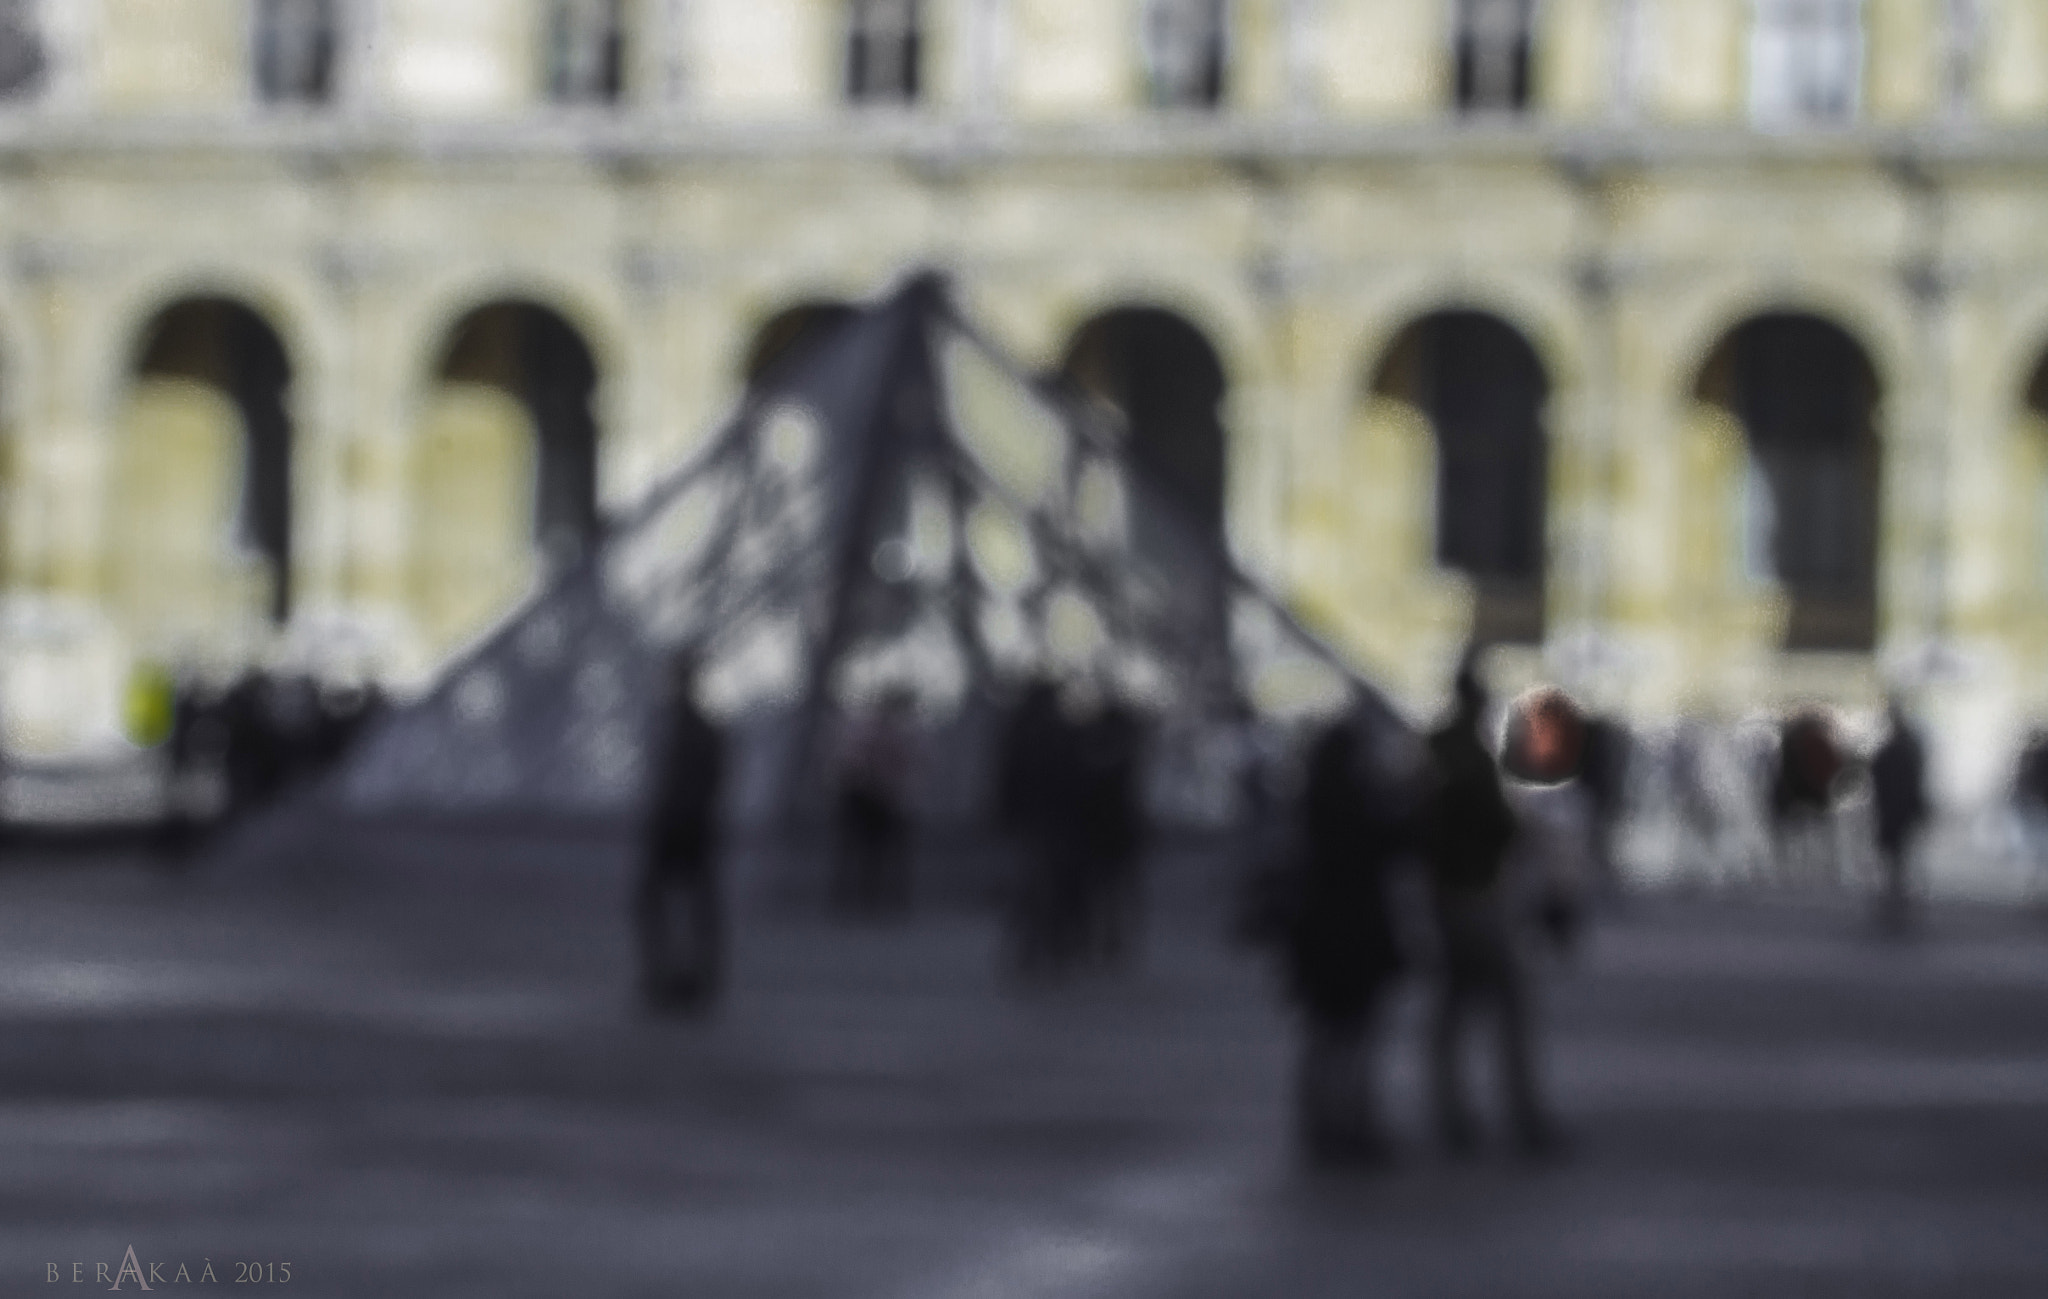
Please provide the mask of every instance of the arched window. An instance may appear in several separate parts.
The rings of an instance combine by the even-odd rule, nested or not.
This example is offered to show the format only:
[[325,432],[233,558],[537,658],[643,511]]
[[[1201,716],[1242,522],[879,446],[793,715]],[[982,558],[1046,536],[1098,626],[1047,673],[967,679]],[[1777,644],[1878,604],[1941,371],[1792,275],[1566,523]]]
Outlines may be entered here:
[[575,558],[594,537],[597,523],[596,462],[597,431],[591,405],[598,374],[591,354],[578,332],[556,312],[534,303],[509,301],[489,304],[471,311],[453,330],[438,373],[442,383],[493,386],[519,403],[531,423],[534,446],[531,534],[537,547],[558,561]]
[[1752,548],[1768,555],[1769,570],[1790,600],[1787,649],[1869,650],[1875,646],[1879,470],[1879,448],[1873,423],[1878,394],[1876,374],[1858,343],[1833,323],[1809,315],[1782,313],[1755,317],[1724,336],[1702,370],[1695,396],[1729,410],[1744,428],[1759,488],[1768,492],[1768,500],[1754,502]]
[[1455,92],[1457,108],[1464,113],[1519,112],[1527,108],[1530,98],[1533,0],[1457,0],[1455,42]]
[[0,0],[0,99],[23,98],[36,94],[42,88],[47,70],[36,0]]
[[328,102],[333,96],[338,45],[336,0],[257,0],[254,33],[255,79],[258,98],[267,103],[315,104]]
[[1854,118],[1860,103],[1864,53],[1861,0],[1756,0],[1750,50],[1752,115],[1760,125],[1787,126],[1841,123]]
[[619,101],[624,89],[625,36],[621,0],[549,0],[546,13],[544,80],[549,101],[560,104],[607,104]]
[[1073,334],[1061,371],[1064,382],[1111,413],[1122,432],[1135,485],[1125,496],[1124,529],[1132,551],[1162,580],[1160,594],[1196,636],[1222,636],[1227,625],[1227,593],[1212,557],[1224,538],[1226,438],[1221,416],[1227,381],[1217,352],[1198,328],[1176,313],[1157,306],[1119,306],[1091,319]]
[[118,581],[142,606],[180,597],[199,607],[245,581],[235,573],[253,560],[254,602],[272,622],[283,623],[291,606],[291,427],[285,398],[292,373],[284,346],[267,322],[247,305],[224,297],[183,298],[159,312],[144,331],[125,408],[115,510],[132,529],[134,545],[120,547]]
[[1227,47],[1226,0],[1150,0],[1145,9],[1143,46],[1150,97],[1156,105],[1172,108],[1213,108],[1220,104],[1224,96]]
[[1224,372],[1214,349],[1198,329],[1173,312],[1153,307],[1124,307],[1097,316],[1074,334],[1062,372],[1078,389],[1106,403],[1123,418],[1133,463],[1152,476],[1187,519],[1204,533],[1221,536],[1225,485],[1225,438],[1220,409],[1225,390]]
[[912,104],[921,94],[923,38],[919,0],[851,0],[848,11],[846,78],[847,101],[857,104]]
[[1373,383],[1373,392],[1409,403],[1428,418],[1437,438],[1436,557],[1441,566],[1461,571],[1471,578],[1477,599],[1472,637],[1477,642],[1537,643],[1543,637],[1547,453],[1542,416],[1549,385],[1537,353],[1514,328],[1490,314],[1448,310],[1428,316],[1405,327],[1386,354]]

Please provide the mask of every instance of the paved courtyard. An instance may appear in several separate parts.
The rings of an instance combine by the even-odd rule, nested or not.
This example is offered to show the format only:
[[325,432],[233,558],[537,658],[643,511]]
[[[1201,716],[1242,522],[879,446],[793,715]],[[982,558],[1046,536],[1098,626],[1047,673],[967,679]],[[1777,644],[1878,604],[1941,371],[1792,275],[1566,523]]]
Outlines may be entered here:
[[1550,1082],[1576,1147],[1560,1167],[1444,1162],[1422,1142],[1411,996],[1388,1068],[1406,1147],[1400,1168],[1367,1178],[1310,1174],[1286,1142],[1291,1027],[1262,961],[1226,945],[1216,887],[1166,879],[1141,968],[1129,976],[1024,992],[1001,977],[990,917],[967,906],[937,907],[898,927],[847,927],[755,899],[740,909],[731,997],[707,1023],[650,1021],[629,997],[622,852],[602,842],[326,837],[315,849],[247,844],[234,860],[178,876],[121,851],[17,853],[0,877],[0,1294],[71,1293],[133,1252],[175,1293],[177,1266],[232,1286],[250,1263],[294,1292],[372,1296],[1461,1296],[2048,1295],[2048,923],[2022,912],[1944,908],[1913,943],[1884,945],[1845,902],[1641,900],[1605,919],[1576,966],[1544,977]]

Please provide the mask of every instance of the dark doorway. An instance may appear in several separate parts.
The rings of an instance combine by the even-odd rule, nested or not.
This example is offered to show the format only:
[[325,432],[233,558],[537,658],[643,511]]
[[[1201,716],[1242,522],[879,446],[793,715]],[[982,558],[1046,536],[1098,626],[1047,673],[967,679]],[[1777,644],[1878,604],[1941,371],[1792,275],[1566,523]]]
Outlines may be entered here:
[[782,358],[798,353],[826,334],[857,315],[857,309],[843,302],[819,301],[789,307],[775,314],[757,330],[743,363],[743,377],[749,387],[755,386]]
[[1427,316],[1404,329],[1387,352],[1373,381],[1373,393],[1407,402],[1425,413],[1436,435],[1437,457],[1435,556],[1440,564],[1469,575],[1477,598],[1473,638],[1480,643],[1540,643],[1544,634],[1547,450],[1542,418],[1549,384],[1538,355],[1517,330],[1494,316],[1474,311],[1448,311]]
[[244,434],[241,489],[236,526],[238,543],[265,559],[272,579],[268,611],[273,623],[284,623],[291,607],[291,429],[285,400],[292,373],[283,344],[267,322],[249,307],[225,297],[203,297],[180,300],[158,313],[145,331],[136,369],[138,377],[181,378],[206,384],[225,394],[237,408]]
[[580,334],[556,312],[531,302],[503,301],[476,308],[457,324],[437,372],[442,381],[491,384],[510,394],[524,405],[537,434],[534,530],[536,545],[552,563],[570,563],[584,553],[597,534],[597,429],[591,406],[597,378],[596,365]]
[[1696,396],[1729,410],[1744,426],[1750,450],[1770,492],[1770,554],[1773,572],[1791,602],[1787,649],[1868,651],[1875,648],[1880,455],[1873,420],[1879,390],[1875,372],[1859,344],[1837,325],[1811,315],[1780,313],[1753,318],[1724,337],[1702,370]]

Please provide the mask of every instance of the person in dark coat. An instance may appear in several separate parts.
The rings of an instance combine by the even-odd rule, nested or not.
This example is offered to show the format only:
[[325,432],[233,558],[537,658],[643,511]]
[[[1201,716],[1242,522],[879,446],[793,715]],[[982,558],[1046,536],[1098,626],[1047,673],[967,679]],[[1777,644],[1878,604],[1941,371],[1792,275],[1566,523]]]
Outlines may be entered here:
[[725,746],[721,730],[701,713],[694,696],[695,659],[681,654],[671,665],[666,698],[650,744],[640,877],[634,895],[634,913],[641,958],[643,995],[656,1010],[698,1010],[712,1002],[723,979],[724,917],[719,865],[719,805],[724,782]]
[[1379,1163],[1389,1157],[1389,1146],[1381,1125],[1375,1082],[1378,1031],[1388,994],[1403,964],[1385,875],[1403,837],[1392,808],[1361,779],[1357,731],[1346,721],[1323,730],[1309,753],[1302,804],[1303,836],[1299,904],[1294,912],[1287,953],[1290,991],[1305,1020],[1297,1093],[1298,1133],[1308,1157],[1320,1164]]
[[2031,728],[2017,760],[2012,789],[2012,800],[2021,843],[2037,882],[2048,875],[2048,729],[2037,725]]
[[1059,938],[1063,859],[1068,855],[1067,771],[1070,735],[1061,713],[1058,686],[1042,677],[1027,684],[1009,717],[1002,737],[998,778],[998,817],[1018,847],[1017,862],[1008,897],[1009,956],[1020,973],[1043,973],[1060,963]]
[[[1844,765],[1841,748],[1827,713],[1810,707],[1794,713],[1781,724],[1777,763],[1770,795],[1774,849],[1779,860],[1781,877],[1817,875],[1829,880],[1840,874],[1831,828],[1838,784]],[[1807,851],[1795,854],[1796,847]]]
[[1618,867],[1614,859],[1614,844],[1626,804],[1627,786],[1631,759],[1632,739],[1625,725],[1611,718],[1595,715],[1584,720],[1579,778],[1592,811],[1591,860],[1595,885],[1608,894],[1618,892],[1620,885]]
[[837,849],[831,890],[833,906],[844,913],[871,916],[901,914],[910,908],[911,786],[915,763],[913,730],[915,698],[908,690],[887,691],[873,709],[850,720],[839,762],[839,785],[835,807]]
[[1487,703],[1487,693],[1468,660],[1456,679],[1456,715],[1428,739],[1433,778],[1423,825],[1423,854],[1428,867],[1440,942],[1442,968],[1430,1039],[1432,1093],[1439,1136],[1454,1154],[1473,1150],[1478,1136],[1463,1084],[1462,1051],[1466,1023],[1473,1010],[1490,1005],[1496,1019],[1501,1078],[1515,1138],[1526,1154],[1544,1154],[1556,1149],[1557,1136],[1538,1098],[1526,980],[1516,949],[1503,881],[1505,860],[1518,830],[1492,755],[1480,734]]
[[1909,924],[1909,856],[1913,840],[1931,812],[1926,786],[1926,746],[1908,717],[1901,699],[1895,696],[1888,701],[1889,735],[1872,759],[1870,771],[1875,806],[1877,847],[1883,882],[1879,905],[1879,923],[1887,932],[1902,933]]
[[1078,830],[1078,872],[1074,900],[1079,952],[1105,964],[1118,965],[1129,957],[1135,938],[1139,906],[1139,864],[1145,833],[1141,786],[1144,728],[1136,713],[1122,702],[1109,701],[1077,731],[1076,800],[1071,810]]

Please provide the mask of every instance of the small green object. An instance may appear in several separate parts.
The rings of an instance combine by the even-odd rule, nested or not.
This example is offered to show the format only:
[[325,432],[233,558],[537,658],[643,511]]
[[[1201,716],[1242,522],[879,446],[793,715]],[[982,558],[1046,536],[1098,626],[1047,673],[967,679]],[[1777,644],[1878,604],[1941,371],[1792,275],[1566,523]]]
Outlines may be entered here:
[[141,748],[155,747],[169,738],[172,729],[175,685],[169,673],[160,666],[152,663],[136,664],[129,677],[124,702],[124,727],[129,740]]

